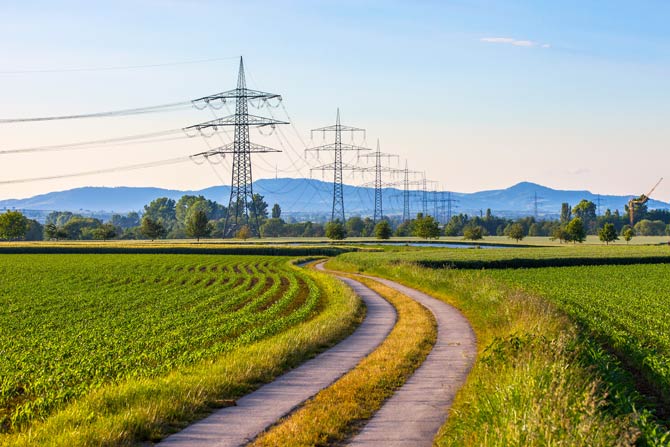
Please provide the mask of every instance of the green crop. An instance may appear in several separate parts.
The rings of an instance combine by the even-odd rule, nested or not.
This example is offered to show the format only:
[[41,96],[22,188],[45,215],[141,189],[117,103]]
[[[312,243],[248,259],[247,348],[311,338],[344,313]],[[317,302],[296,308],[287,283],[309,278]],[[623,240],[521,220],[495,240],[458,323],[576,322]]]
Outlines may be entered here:
[[628,266],[593,266],[505,270],[490,270],[487,275],[546,297],[556,303],[583,327],[591,338],[595,338],[622,360],[624,364],[640,377],[647,391],[661,399],[665,408],[670,408],[670,303],[668,296],[670,289],[670,265],[632,265]]
[[309,276],[291,265],[286,257],[191,255],[54,255],[11,255],[0,258],[0,431],[12,431],[28,424],[36,418],[43,418],[67,402],[103,385],[140,377],[156,377],[180,366],[192,364],[277,333],[307,319],[317,311],[320,298],[319,288]]

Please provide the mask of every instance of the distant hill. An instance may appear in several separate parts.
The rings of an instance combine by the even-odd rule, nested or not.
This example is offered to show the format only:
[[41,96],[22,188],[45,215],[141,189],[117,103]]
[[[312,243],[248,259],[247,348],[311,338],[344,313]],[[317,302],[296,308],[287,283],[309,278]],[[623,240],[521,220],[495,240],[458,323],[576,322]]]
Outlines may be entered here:
[[[176,200],[184,194],[202,195],[209,199],[227,205],[231,188],[227,186],[216,186],[196,191],[185,191],[146,187],[86,187],[44,194],[25,199],[0,200],[0,209],[12,209],[29,210],[37,219],[52,210],[70,211],[103,217],[116,213],[142,210],[143,206],[158,197],[168,197]],[[534,214],[534,196],[537,195],[539,217],[554,217],[558,215],[563,201],[573,205],[584,199],[597,202],[598,196],[588,191],[557,190],[529,182],[522,182],[505,189],[483,191],[472,193],[451,193],[453,213],[477,214],[491,208],[494,214],[510,217],[530,215]],[[314,179],[294,178],[262,179],[254,182],[254,192],[260,193],[270,205],[279,202],[285,216],[292,216],[301,219],[319,220],[330,215],[332,204],[332,183]],[[371,215],[374,202],[374,188],[344,185],[346,215]],[[402,215],[403,191],[395,188],[383,189],[384,213],[388,215]],[[602,210],[608,208],[622,211],[630,196],[600,195]],[[412,214],[422,210],[421,191],[411,191],[410,210]],[[447,204],[439,201],[439,195],[428,193],[428,212],[433,215],[435,207],[434,198],[438,198],[438,206]],[[650,209],[670,209],[670,204],[651,199],[648,205]]]

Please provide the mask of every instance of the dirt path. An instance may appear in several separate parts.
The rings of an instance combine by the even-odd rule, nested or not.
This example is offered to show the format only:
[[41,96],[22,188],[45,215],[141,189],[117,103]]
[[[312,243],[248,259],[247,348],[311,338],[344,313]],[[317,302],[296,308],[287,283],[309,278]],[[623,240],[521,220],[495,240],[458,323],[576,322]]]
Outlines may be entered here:
[[360,446],[431,446],[435,435],[446,420],[450,407],[457,392],[464,383],[476,357],[476,340],[473,330],[463,315],[455,308],[428,295],[390,280],[370,277],[408,296],[422,304],[435,315],[438,326],[438,334],[436,344],[426,359],[405,384],[394,394],[353,439],[349,445]]
[[365,302],[367,309],[366,318],[354,333],[332,348],[278,378],[274,381],[239,399],[236,406],[220,409],[206,418],[165,439],[160,445],[175,446],[237,446],[245,444],[306,400],[331,384],[354,367],[384,340],[395,324],[397,315],[395,309],[389,303],[374,292],[356,281],[342,278],[361,298]]

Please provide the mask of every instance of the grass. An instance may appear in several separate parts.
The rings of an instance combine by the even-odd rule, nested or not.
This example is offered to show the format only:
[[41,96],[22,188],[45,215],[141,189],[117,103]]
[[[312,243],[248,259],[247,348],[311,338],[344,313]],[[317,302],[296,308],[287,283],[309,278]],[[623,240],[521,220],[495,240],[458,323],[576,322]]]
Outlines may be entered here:
[[638,377],[645,392],[659,401],[658,414],[670,415],[670,323],[667,318],[670,308],[667,298],[667,292],[670,288],[670,266],[666,265],[595,266],[491,271],[490,276],[548,299],[555,303],[575,320],[589,337],[595,339],[612,352]]
[[460,309],[472,324],[478,339],[478,358],[465,385],[458,394],[447,421],[436,438],[437,445],[517,446],[526,445],[580,445],[599,446],[622,445],[661,445],[666,441],[664,431],[647,411],[637,409],[645,402],[635,390],[633,377],[613,358],[581,334],[577,325],[547,300],[512,287],[505,287],[484,272],[428,269],[412,263],[394,260],[390,254],[345,254],[332,261],[333,268],[374,274],[398,281],[428,293]]
[[287,267],[295,270],[296,274],[306,274],[319,285],[321,299],[311,318],[297,323],[278,333],[257,341],[251,340],[221,353],[209,355],[198,361],[176,366],[161,374],[125,378],[101,385],[59,407],[44,418],[10,433],[0,434],[0,445],[128,445],[145,441],[155,441],[201,417],[215,408],[227,405],[233,400],[270,381],[287,369],[295,366],[343,338],[361,321],[364,310],[358,298],[332,278],[316,272],[302,273],[295,267]]
[[205,254],[228,255],[258,255],[281,256],[333,256],[345,252],[361,250],[374,250],[370,248],[358,248],[350,246],[337,246],[321,243],[292,245],[275,243],[265,240],[255,242],[223,240],[216,241],[206,240],[199,242],[192,240],[159,240],[155,241],[137,240],[113,240],[111,241],[62,241],[0,242],[0,254]]
[[396,325],[387,338],[378,348],[332,385],[319,393],[291,415],[281,420],[271,429],[252,442],[252,446],[323,446],[336,444],[348,438],[360,428],[365,420],[369,419],[383,404],[406,380],[427,356],[435,342],[437,333],[435,318],[428,310],[412,299],[375,281],[359,277],[354,277],[390,301],[397,310],[398,318]]
[[[493,249],[435,248],[398,247],[388,248],[378,255],[368,257],[364,256],[354,257],[359,265],[365,267],[367,263],[384,261],[388,263],[401,262],[412,262],[427,267],[439,269],[446,267],[463,269],[539,267],[578,265],[625,264],[640,263],[653,264],[670,262],[670,248],[666,246],[628,246],[624,245],[610,246],[574,245],[570,244],[559,247],[497,248]],[[345,253],[342,259],[349,259]]]

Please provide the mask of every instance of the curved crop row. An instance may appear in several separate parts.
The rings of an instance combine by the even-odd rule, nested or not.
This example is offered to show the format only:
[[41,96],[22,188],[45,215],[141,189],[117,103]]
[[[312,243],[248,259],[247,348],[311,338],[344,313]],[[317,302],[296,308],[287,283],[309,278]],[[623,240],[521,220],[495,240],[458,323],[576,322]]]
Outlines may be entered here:
[[141,255],[16,255],[0,258],[0,370],[0,432],[11,432],[45,417],[68,402],[104,385],[133,378],[154,377],[277,333],[310,317],[316,310],[321,296],[319,288],[310,277],[290,265],[287,258],[251,256]]

